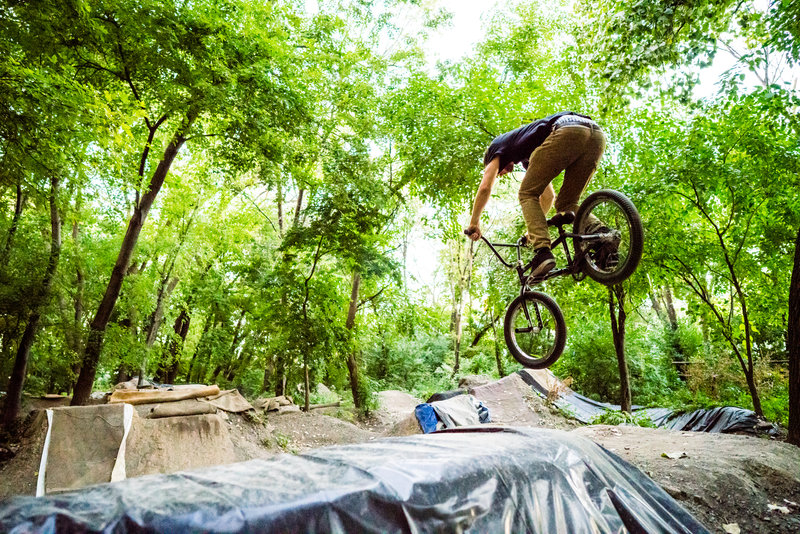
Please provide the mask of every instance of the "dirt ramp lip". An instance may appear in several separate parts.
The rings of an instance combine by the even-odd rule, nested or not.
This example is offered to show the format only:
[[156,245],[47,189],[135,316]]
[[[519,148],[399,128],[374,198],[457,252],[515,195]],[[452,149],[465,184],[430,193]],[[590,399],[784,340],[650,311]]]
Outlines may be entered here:
[[144,530],[166,531],[355,532],[453,531],[606,532],[632,531],[661,532],[709,532],[668,495],[634,467],[587,439],[557,430],[505,428],[486,432],[461,431],[385,439],[368,443],[319,449],[297,456],[289,455],[176,474],[141,477],[114,484],[104,484],[50,498],[14,498],[0,507],[0,530],[50,532],[57,523],[60,530],[129,532]]

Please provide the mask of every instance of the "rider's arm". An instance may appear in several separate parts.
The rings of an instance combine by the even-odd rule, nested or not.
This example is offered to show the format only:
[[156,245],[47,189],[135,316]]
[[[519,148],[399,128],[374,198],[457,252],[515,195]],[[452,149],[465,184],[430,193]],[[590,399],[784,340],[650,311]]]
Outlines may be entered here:
[[485,168],[482,180],[475,198],[470,223],[467,231],[473,231],[469,237],[474,240],[478,240],[481,234],[479,229],[480,217],[491,195],[494,183],[497,177],[499,169],[499,156],[492,159]]

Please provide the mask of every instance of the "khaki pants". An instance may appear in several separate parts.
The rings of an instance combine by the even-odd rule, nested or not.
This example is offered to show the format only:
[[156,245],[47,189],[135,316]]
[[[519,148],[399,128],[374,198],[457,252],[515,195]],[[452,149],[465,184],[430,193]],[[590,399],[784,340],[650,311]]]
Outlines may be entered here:
[[550,239],[545,215],[538,199],[551,181],[563,171],[565,171],[563,183],[556,200],[555,207],[558,212],[571,211],[577,212],[580,196],[591,179],[604,152],[606,141],[604,134],[598,126],[568,125],[557,127],[540,146],[535,149],[530,156],[529,165],[519,190],[519,199],[530,240],[534,249],[550,246]]

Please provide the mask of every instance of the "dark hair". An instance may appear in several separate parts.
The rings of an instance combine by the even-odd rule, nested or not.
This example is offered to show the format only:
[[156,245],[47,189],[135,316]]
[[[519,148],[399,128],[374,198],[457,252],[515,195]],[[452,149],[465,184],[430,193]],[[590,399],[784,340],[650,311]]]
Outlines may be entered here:
[[502,169],[502,172],[506,172],[507,173],[513,171],[514,165],[514,161],[510,162]]

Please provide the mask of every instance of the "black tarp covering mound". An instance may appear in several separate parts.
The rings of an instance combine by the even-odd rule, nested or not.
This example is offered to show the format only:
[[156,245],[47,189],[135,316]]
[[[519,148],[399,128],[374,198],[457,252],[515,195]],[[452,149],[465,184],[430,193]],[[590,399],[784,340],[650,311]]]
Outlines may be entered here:
[[754,434],[763,427],[762,431],[773,429],[768,425],[762,425],[754,411],[728,406],[708,409],[700,409],[690,412],[678,413],[668,409],[647,409],[643,410],[657,427],[678,430],[688,430],[692,431],[726,433],[740,432]]
[[631,465],[587,439],[561,431],[483,427],[388,439],[364,444],[325,448],[298,456],[286,455],[190,472],[139,478],[44,498],[16,498],[0,503],[0,532],[176,532],[180,531],[305,533],[324,532],[611,532],[699,533],[707,531],[662,489]]
[[[667,408],[645,408],[634,406],[633,411],[646,413],[656,427],[676,430],[721,433],[730,433],[737,432],[753,434],[764,433],[772,433],[777,430],[773,425],[763,424],[752,410],[729,406],[710,409],[700,409],[690,412],[676,412]],[[621,406],[597,401],[581,395],[566,387],[559,387],[559,394],[553,403],[582,423],[591,423],[593,418],[609,410],[619,411]],[[541,370],[534,373],[524,369],[517,374],[542,397],[548,397],[549,390],[542,377],[546,377],[548,383],[561,382],[548,370]]]

